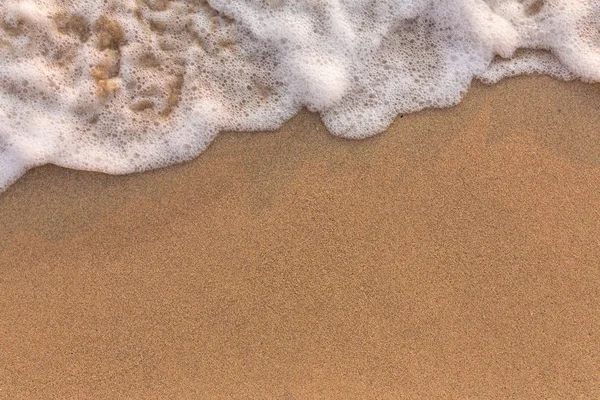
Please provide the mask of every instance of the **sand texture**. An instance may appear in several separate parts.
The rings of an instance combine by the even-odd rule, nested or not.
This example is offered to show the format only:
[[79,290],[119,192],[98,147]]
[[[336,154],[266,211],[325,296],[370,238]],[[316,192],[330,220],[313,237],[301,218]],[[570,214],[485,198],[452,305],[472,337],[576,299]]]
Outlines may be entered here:
[[399,117],[386,133],[364,141],[351,141],[329,136],[317,116],[304,111],[275,133],[223,133],[203,155],[188,164],[137,175],[110,176],[49,166],[33,170],[0,196],[0,399],[493,399],[600,399],[600,86],[556,81],[545,77],[523,77],[489,87],[476,83],[460,106]]

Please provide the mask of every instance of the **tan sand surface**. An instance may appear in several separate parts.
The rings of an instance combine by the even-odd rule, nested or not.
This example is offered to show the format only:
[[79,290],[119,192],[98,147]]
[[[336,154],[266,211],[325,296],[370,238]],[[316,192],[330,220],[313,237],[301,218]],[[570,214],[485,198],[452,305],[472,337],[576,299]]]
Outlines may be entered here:
[[600,399],[600,86],[556,81],[543,76],[512,79],[490,88],[476,83],[462,104],[452,109],[427,111],[399,118],[386,133],[364,141],[349,141],[330,136],[316,116],[303,111],[276,133],[223,134],[196,161],[158,171],[119,177],[48,167],[34,169],[0,196],[0,399],[453,399]]

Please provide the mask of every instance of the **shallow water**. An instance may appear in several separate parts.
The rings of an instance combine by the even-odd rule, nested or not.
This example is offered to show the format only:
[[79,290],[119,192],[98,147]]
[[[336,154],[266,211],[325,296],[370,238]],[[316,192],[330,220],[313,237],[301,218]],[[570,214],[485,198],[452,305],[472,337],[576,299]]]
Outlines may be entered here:
[[523,73],[542,73],[561,78],[600,82],[600,0],[428,0],[404,1],[378,0],[128,0],[97,2],[89,0],[5,0],[0,7],[0,191],[32,167],[46,163],[110,173],[127,173],[155,168],[190,159],[205,149],[220,130],[274,130],[304,107],[319,112],[330,133],[350,138],[363,138],[383,131],[399,113],[407,113],[430,107],[446,107],[458,103],[475,77],[488,83]]

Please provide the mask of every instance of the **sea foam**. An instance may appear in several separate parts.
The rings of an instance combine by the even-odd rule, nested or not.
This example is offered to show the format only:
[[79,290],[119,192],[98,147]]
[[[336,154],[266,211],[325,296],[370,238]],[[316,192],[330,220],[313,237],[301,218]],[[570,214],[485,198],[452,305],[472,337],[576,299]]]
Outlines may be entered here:
[[349,138],[364,138],[383,131],[399,113],[409,113],[429,107],[448,107],[460,101],[474,77],[491,84],[505,77],[528,73],[544,73],[563,79],[579,79],[592,82],[600,81],[600,0],[104,0],[3,0],[0,6],[0,192],[29,168],[49,162],[72,168],[119,174],[151,169],[191,159],[205,149],[220,130],[271,130],[279,127],[303,107],[319,112],[330,133]]

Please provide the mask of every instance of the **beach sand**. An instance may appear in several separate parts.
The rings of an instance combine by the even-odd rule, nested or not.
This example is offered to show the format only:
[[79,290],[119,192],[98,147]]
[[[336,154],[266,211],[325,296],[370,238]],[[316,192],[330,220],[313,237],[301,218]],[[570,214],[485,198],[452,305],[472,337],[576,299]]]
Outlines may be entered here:
[[49,166],[34,169],[0,196],[0,399],[299,399],[502,398],[535,399],[600,398],[600,86],[540,77],[520,77],[490,87],[475,83],[462,103],[451,109],[425,111],[399,117],[386,133],[360,142],[331,137],[316,115],[303,111],[276,133],[224,133],[193,162],[143,174],[116,177]]

